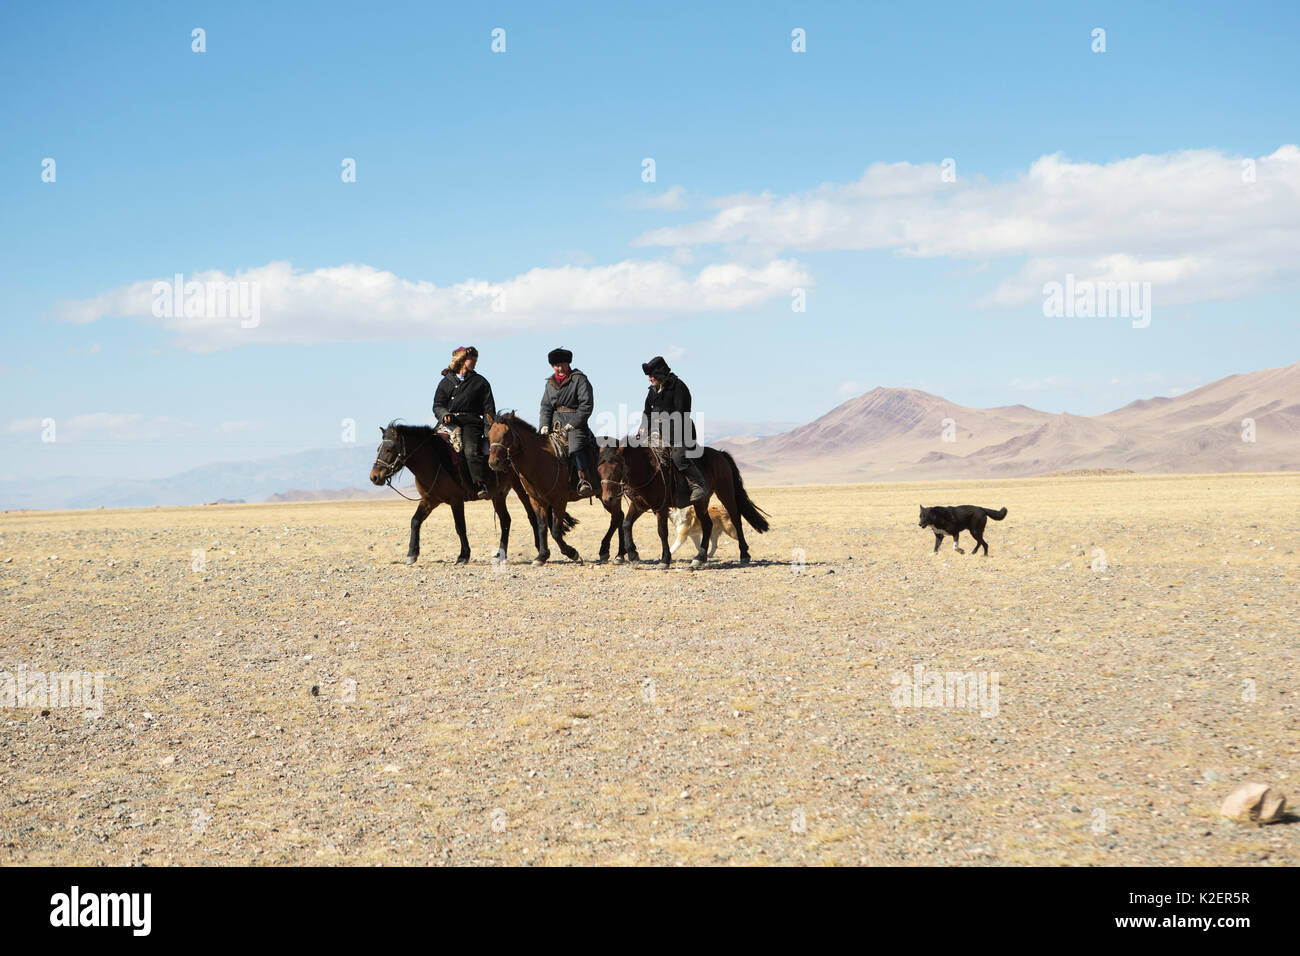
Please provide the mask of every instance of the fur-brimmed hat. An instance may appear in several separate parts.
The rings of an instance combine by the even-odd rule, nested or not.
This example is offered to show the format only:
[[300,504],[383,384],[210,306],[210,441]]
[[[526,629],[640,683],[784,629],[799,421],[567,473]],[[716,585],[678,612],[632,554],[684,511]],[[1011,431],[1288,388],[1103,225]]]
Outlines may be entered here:
[[478,350],[472,346],[460,346],[453,351],[451,359],[448,366],[443,370],[442,374],[446,375],[447,373],[458,372],[460,364],[465,357],[472,357],[477,359],[479,356]]
[[548,364],[553,365],[571,363],[573,358],[573,354],[570,350],[562,348],[557,348],[552,350],[548,353],[547,360]]
[[643,373],[661,380],[672,371],[662,356],[656,356],[648,362],[642,364]]

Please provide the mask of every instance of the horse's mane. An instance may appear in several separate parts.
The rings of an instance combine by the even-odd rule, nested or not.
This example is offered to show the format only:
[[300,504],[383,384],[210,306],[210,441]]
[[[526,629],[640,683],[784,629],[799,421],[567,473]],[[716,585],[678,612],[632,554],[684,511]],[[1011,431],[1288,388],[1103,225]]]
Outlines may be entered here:
[[400,423],[395,419],[389,422],[387,429],[391,429],[403,438],[432,448],[434,454],[445,464],[450,464],[451,460],[450,446],[445,440],[428,440],[434,438],[436,429],[427,425],[413,425]]
[[525,431],[537,436],[538,434],[536,427],[526,420],[517,416],[514,412],[510,412],[500,417],[500,420],[509,424],[513,427],[518,427]]

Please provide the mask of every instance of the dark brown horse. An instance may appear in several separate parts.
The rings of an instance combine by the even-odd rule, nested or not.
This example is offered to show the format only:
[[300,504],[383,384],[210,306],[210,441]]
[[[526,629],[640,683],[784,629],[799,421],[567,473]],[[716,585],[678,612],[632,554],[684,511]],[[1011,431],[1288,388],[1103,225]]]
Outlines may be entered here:
[[[674,485],[673,466],[653,449],[642,445],[624,443],[617,447],[603,446],[598,459],[597,469],[602,485],[602,497],[607,503],[626,495],[630,501],[623,527],[629,561],[639,560],[632,533],[632,525],[643,512],[656,512],[662,547],[661,567],[668,568],[672,559],[668,539],[669,510],[678,505],[673,501]],[[703,447],[699,465],[707,481],[726,511],[735,529],[743,564],[749,563],[750,556],[741,521],[742,517],[760,534],[770,529],[767,514],[753,503],[745,490],[738,467],[729,452]],[[707,498],[693,505],[702,533],[699,551],[689,567],[696,570],[706,563],[713,522],[709,516]]]
[[[557,456],[550,439],[540,434],[531,424],[510,412],[494,419],[488,418],[490,447],[489,466],[500,474],[514,472],[531,498],[537,514],[546,518],[538,523],[538,555],[532,564],[541,565],[549,559],[547,540],[548,527],[562,553],[572,560],[582,563],[579,553],[563,539],[573,520],[567,513],[567,503],[581,499],[570,480],[569,463]],[[610,516],[610,524],[602,540],[599,555],[601,563],[609,561],[610,541],[615,532],[619,534],[619,548],[616,563],[623,563],[625,554],[621,500],[601,499]],[[606,438],[597,438],[597,445],[613,440]]]
[[[475,492],[457,468],[447,441],[429,427],[390,423],[386,428],[381,427],[382,439],[369,477],[374,485],[388,484],[404,467],[410,471],[415,480],[419,503],[412,518],[407,563],[414,564],[419,555],[420,527],[430,512],[442,502],[450,505],[461,547],[456,565],[466,564],[471,556],[466,530],[464,503],[476,498]],[[517,479],[508,476],[497,476],[491,501],[500,520],[500,543],[493,560],[505,561],[511,520],[505,501],[507,493],[513,488],[523,504],[534,531],[534,544],[538,542],[536,513]]]

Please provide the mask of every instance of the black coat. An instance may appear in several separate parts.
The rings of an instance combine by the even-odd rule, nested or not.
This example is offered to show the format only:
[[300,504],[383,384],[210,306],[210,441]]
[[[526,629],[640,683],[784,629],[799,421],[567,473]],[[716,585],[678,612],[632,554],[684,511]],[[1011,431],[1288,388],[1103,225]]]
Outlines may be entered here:
[[435,394],[432,409],[439,424],[450,413],[454,425],[474,425],[483,426],[483,415],[488,414],[495,416],[496,410],[490,384],[486,378],[476,372],[468,372],[463,382],[453,373],[448,371],[439,384]]
[[661,390],[650,385],[644,407],[641,425],[643,431],[667,445],[691,448],[697,443],[693,422],[690,417],[691,407],[690,389],[672,372],[668,373]]
[[[585,448],[590,438],[588,420],[594,409],[594,398],[591,384],[583,372],[574,368],[562,386],[556,382],[554,375],[547,377],[539,414],[539,427],[551,428],[558,422],[559,426],[573,425],[568,437],[569,454],[575,454]],[[559,407],[574,408],[574,412],[558,412]]]

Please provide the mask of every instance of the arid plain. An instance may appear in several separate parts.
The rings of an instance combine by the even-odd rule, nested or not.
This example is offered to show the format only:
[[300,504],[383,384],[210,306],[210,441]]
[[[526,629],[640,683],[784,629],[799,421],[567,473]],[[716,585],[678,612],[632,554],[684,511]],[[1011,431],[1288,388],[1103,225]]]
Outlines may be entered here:
[[[102,673],[102,714],[40,704],[0,708],[0,864],[1103,864],[1300,864],[1300,825],[1248,827],[1218,818],[1217,806],[1237,782],[1262,781],[1300,798],[1300,653],[1297,638],[1300,474],[1158,477],[1138,475],[750,489],[774,527],[749,539],[755,563],[741,568],[728,538],[704,571],[554,562],[538,569],[518,502],[509,563],[493,567],[494,520],[487,504],[469,507],[472,564],[456,568],[450,511],[441,507],[426,522],[419,564],[404,564],[410,502],[393,500],[0,515],[0,671]],[[916,521],[919,503],[1007,506],[1008,518],[988,525],[989,558],[940,550]],[[908,695],[902,678],[951,672],[972,675],[988,690],[981,707]],[[605,512],[581,504],[570,542],[594,558]],[[641,519],[637,539],[643,557],[657,553],[653,521]]]

